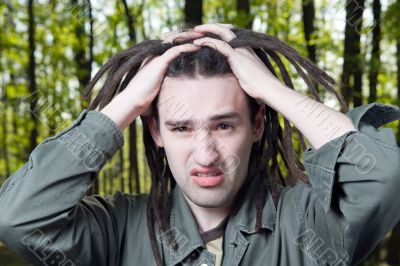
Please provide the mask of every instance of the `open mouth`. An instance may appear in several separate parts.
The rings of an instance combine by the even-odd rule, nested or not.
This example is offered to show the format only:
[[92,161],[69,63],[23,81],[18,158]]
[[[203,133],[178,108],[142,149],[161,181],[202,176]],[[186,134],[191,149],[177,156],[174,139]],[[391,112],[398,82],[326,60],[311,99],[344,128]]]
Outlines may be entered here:
[[198,185],[202,187],[214,187],[220,185],[223,181],[224,177],[223,172],[221,169],[198,168],[197,168],[191,171],[191,175],[192,177],[194,182]]
[[196,173],[195,176],[204,177],[206,177],[219,176],[220,174],[216,172],[212,172],[214,173]]

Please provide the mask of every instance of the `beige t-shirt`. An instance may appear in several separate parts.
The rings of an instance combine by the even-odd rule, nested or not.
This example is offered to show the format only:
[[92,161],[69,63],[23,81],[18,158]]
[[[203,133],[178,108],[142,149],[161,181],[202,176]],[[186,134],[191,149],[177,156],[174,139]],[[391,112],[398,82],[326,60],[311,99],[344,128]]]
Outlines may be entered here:
[[229,219],[229,217],[228,217],[222,221],[218,226],[208,231],[202,233],[201,236],[205,244],[208,251],[212,253],[216,256],[215,266],[220,266],[222,262],[223,254],[223,239],[227,223]]
[[216,257],[215,266],[221,266],[223,254],[223,245],[222,247],[223,241],[223,237],[224,236],[220,237],[207,243],[206,242],[206,247],[209,252],[213,253]]

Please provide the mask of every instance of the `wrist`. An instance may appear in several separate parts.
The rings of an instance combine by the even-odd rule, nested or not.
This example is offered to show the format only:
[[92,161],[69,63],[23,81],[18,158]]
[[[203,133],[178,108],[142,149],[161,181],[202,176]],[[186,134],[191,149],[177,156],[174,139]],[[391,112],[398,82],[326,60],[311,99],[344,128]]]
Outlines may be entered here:
[[134,103],[129,95],[124,95],[126,93],[122,92],[116,96],[110,103],[103,108],[100,112],[104,114],[114,121],[118,127],[122,130],[129,126],[129,124],[137,118],[141,113],[142,109],[139,104]]
[[[270,106],[275,104],[273,103],[276,102],[275,98],[278,99],[282,99],[283,95],[287,96],[287,92],[289,91],[293,91],[281,82],[279,80],[275,80],[271,81],[270,79],[265,82],[261,83],[264,84],[262,89],[261,87],[260,91],[261,91],[260,99],[263,103]],[[269,84],[266,87],[265,84]]]

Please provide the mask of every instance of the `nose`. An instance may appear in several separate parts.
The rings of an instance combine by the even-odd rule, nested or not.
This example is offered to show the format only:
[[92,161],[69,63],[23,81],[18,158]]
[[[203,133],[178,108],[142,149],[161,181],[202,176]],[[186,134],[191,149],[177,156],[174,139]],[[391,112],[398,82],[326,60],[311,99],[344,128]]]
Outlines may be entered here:
[[220,158],[220,154],[218,150],[217,139],[210,133],[208,129],[204,128],[198,131],[194,138],[194,143],[193,156],[195,161],[200,165],[205,167],[210,166],[216,166],[218,163]]

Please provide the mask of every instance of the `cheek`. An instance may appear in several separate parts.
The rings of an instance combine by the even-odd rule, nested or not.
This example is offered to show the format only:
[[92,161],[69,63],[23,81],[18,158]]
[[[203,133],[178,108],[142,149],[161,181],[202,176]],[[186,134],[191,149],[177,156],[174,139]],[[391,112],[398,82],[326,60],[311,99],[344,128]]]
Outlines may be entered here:
[[185,146],[175,142],[171,141],[169,141],[167,145],[164,146],[167,158],[169,159],[169,162],[173,161],[171,162],[179,161],[179,163],[182,163],[182,161],[185,157],[187,153],[188,152],[186,147]]
[[246,143],[247,144],[242,144],[241,146],[237,148],[236,153],[236,154],[238,162],[237,168],[238,167],[240,168],[239,172],[242,174],[247,171],[246,170],[249,162],[249,159],[251,150],[251,146],[249,147],[250,146]]
[[188,157],[190,152],[189,147],[191,146],[187,145],[184,145],[179,141],[174,140],[170,138],[164,142],[164,147],[168,163],[173,175],[178,178],[179,178],[179,173],[183,173],[185,171]]
[[227,139],[228,140],[223,141],[224,146],[228,148],[231,152],[231,153],[235,153],[238,157],[245,157],[250,153],[252,144],[252,140],[251,137],[248,132],[241,132],[241,134],[237,134],[231,138]]
[[225,141],[223,145],[224,145],[225,149],[222,149],[223,153],[223,160],[224,166],[228,172],[235,175],[236,177],[244,175],[246,172],[249,160],[251,149],[251,140],[241,137],[243,138],[233,138],[229,141]]
[[180,138],[172,135],[166,134],[163,138],[164,147],[167,153],[168,150],[171,157],[172,156],[180,158],[178,157],[184,157],[184,155],[188,153],[190,150],[191,145],[193,145],[191,140],[190,138],[184,139],[186,138]]

